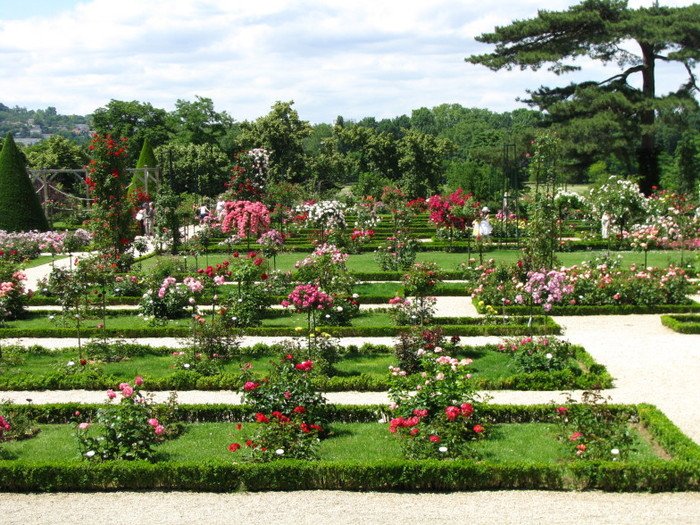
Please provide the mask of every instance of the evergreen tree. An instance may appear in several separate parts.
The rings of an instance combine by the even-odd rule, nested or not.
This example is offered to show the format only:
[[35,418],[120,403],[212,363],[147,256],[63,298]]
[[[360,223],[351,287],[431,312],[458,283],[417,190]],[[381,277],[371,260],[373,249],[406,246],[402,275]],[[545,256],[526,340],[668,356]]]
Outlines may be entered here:
[[[153,148],[148,137],[145,137],[136,166],[137,171],[133,173],[130,184],[129,191],[129,196],[138,195],[136,194],[145,192],[145,180],[146,176],[143,170],[146,168],[153,168],[154,171],[149,174],[155,175],[155,168],[158,166]],[[149,192],[155,192],[155,181],[151,178],[149,181]]]
[[[481,35],[477,40],[496,45],[494,53],[469,56],[466,61],[484,65],[493,70],[519,68],[537,70],[545,64],[551,64],[550,71],[559,74],[579,70],[580,66],[566,60],[586,56],[604,63],[617,63],[626,68],[620,73],[600,82],[586,82],[562,88],[541,88],[532,94],[531,103],[546,111],[555,108],[559,117],[572,120],[577,118],[582,105],[576,103],[580,87],[597,87],[602,97],[613,93],[621,93],[630,105],[624,116],[637,126],[637,163],[643,191],[647,194],[659,183],[658,152],[655,142],[654,129],[656,110],[660,99],[656,94],[656,80],[655,69],[657,62],[676,62],[686,69],[688,80],[677,92],[664,98],[691,99],[698,88],[693,70],[700,55],[700,4],[677,8],[662,7],[655,4],[649,8],[629,9],[626,0],[585,0],[565,11],[555,12],[541,10],[535,19],[516,21],[507,26],[496,28],[494,32]],[[641,89],[632,86],[628,81],[635,74],[641,75]],[[635,54],[622,45],[628,41],[635,42],[640,54]]]
[[35,230],[46,231],[50,229],[39,200],[26,170],[26,163],[24,157],[18,149],[11,134],[9,132],[4,141],[2,150],[0,154],[0,229],[11,231],[24,231]]

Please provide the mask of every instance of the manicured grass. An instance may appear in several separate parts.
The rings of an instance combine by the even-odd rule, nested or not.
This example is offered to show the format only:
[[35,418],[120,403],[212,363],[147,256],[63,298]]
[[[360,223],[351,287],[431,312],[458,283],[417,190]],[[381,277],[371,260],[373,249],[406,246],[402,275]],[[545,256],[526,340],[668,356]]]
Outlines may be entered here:
[[[184,374],[192,381],[206,378],[179,368],[170,348],[150,349],[113,362],[101,362],[93,357],[88,349],[83,351],[90,364],[85,370],[79,363],[79,356],[77,348],[54,351],[8,350],[5,362],[0,361],[0,388],[15,389],[86,387],[113,387],[122,382],[128,382],[138,375],[143,376],[149,389],[166,389],[182,384]],[[556,389],[577,386],[573,381],[587,380],[586,386],[603,382],[603,386],[610,386],[608,375],[581,375],[579,371],[586,372],[595,362],[579,347],[577,356],[569,365],[575,370],[562,377],[541,372],[537,377],[529,377],[519,373],[513,366],[511,355],[494,350],[494,346],[460,348],[454,357],[474,359],[470,368],[475,386],[479,388]],[[334,390],[361,389],[384,390],[388,388],[388,368],[398,363],[388,347],[385,352],[376,349],[370,352],[351,352],[344,355],[335,365],[335,371],[330,378],[318,377],[319,388],[329,388],[327,381],[334,381]],[[241,388],[241,366],[250,363],[254,375],[261,379],[269,374],[274,355],[243,355],[221,364],[220,373],[213,377],[218,379],[199,388]],[[95,368],[102,372],[98,377],[86,373]],[[80,375],[64,377],[69,372]],[[69,361],[75,364],[67,368]],[[594,374],[602,374],[599,369]]]
[[57,261],[61,260],[66,258],[68,256],[57,256],[53,258],[49,255],[42,255],[38,257],[27,262],[21,264],[20,267],[25,269],[40,266],[52,262],[52,260]]
[[[418,252],[416,262],[434,261],[444,270],[449,271],[456,270],[459,264],[467,262],[467,253],[425,252]],[[351,254],[346,265],[351,272],[380,272],[381,268],[375,259],[374,253]],[[557,254],[563,266],[569,266],[606,255],[607,250],[592,250],[590,251],[562,252]],[[649,251],[646,265],[665,267],[672,263],[680,266],[681,256],[680,251]],[[519,250],[495,250],[484,253],[484,261],[493,259],[499,264],[513,264],[523,256]],[[644,265],[644,256],[643,252],[627,251],[610,252],[611,257],[621,255],[623,267],[633,264]],[[293,270],[295,261],[302,260],[305,254],[297,253],[282,253],[277,256],[277,268],[283,270]],[[700,271],[700,259],[696,253],[686,252],[683,257],[685,266],[689,264]],[[218,253],[209,255],[208,264],[213,265],[221,262],[230,256]],[[153,268],[157,262],[158,257],[152,257],[144,260],[140,263],[143,270],[147,270]],[[190,268],[194,270],[195,260],[193,256],[187,258]],[[204,257],[198,257],[198,266],[201,268],[206,266]],[[478,262],[478,253],[472,253],[471,258]]]
[[[557,438],[557,425],[546,423],[492,424],[488,429],[491,433],[488,439],[475,443],[474,447],[481,459],[496,463],[518,462],[534,464],[548,463],[553,464],[575,461],[570,452]],[[186,463],[219,462],[233,462],[241,453],[228,453],[227,446],[234,441],[243,444],[255,427],[255,423],[245,423],[239,432],[233,423],[200,423],[188,425],[184,433],[177,438],[166,442],[158,447],[158,460]],[[367,423],[336,423],[331,426],[332,435],[322,442],[319,449],[320,459],[327,461],[341,461],[362,462],[382,460],[399,460],[403,458],[397,438],[389,433],[387,424]],[[41,432],[32,439],[3,444],[4,458],[34,464],[58,461],[81,462],[73,424],[41,425]],[[629,460],[638,461],[660,460],[649,443],[632,427],[636,450]]]

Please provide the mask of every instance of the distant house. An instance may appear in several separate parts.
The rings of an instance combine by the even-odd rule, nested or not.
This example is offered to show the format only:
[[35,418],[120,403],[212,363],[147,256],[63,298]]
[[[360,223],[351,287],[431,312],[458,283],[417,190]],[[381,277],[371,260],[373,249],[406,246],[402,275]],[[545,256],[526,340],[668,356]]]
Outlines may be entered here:
[[40,137],[15,137],[14,140],[17,144],[20,144],[24,146],[30,146],[40,142],[44,139]]
[[90,133],[90,129],[88,124],[76,124],[73,129],[73,133],[77,135],[84,134],[88,134]]
[[43,133],[42,129],[40,126],[34,125],[29,128],[29,133],[30,137],[41,137]]

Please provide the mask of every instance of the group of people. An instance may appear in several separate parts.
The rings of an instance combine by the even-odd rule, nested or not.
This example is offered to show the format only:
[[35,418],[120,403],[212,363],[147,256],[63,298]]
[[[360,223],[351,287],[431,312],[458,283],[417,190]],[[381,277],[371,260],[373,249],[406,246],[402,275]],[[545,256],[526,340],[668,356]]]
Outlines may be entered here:
[[149,237],[153,237],[154,217],[154,213],[155,211],[153,203],[149,201],[142,204],[137,213],[135,219],[139,222],[142,235]]
[[[208,208],[206,202],[203,202],[200,206],[195,206],[197,219],[200,221],[200,224],[208,220],[213,219],[211,211]],[[219,200],[216,205],[214,218],[219,221],[223,221],[226,214],[225,204],[225,200]]]

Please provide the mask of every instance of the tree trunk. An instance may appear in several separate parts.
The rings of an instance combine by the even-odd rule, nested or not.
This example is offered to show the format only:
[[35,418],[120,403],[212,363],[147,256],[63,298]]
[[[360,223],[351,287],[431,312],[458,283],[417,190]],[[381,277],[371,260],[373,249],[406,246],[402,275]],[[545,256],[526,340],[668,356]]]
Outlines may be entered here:
[[644,67],[642,71],[644,106],[642,110],[640,119],[642,131],[640,147],[638,153],[638,158],[641,190],[647,196],[651,194],[653,187],[659,186],[659,153],[656,146],[654,134],[655,114],[654,104],[655,96],[655,65],[654,48],[650,43],[640,43],[643,55]]

